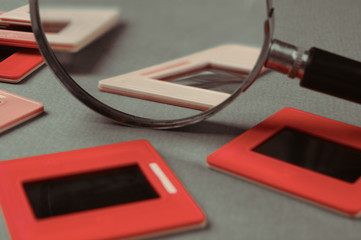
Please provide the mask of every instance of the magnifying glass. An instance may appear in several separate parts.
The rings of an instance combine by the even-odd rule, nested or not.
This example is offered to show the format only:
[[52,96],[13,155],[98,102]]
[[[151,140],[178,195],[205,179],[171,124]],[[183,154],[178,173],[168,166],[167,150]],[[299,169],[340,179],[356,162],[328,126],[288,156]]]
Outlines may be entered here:
[[81,0],[30,0],[30,7],[32,26],[39,48],[48,64],[67,89],[78,99],[93,110],[125,125],[164,129],[184,126],[204,120],[221,110],[247,89],[257,79],[264,77],[262,73],[267,68],[286,74],[291,78],[300,78],[302,86],[356,102],[361,103],[361,63],[315,48],[305,51],[285,42],[273,39],[274,25],[274,10],[271,0],[263,1],[238,1],[226,0],[210,2],[206,0],[154,0],[150,1],[130,0],[107,0],[103,1]]

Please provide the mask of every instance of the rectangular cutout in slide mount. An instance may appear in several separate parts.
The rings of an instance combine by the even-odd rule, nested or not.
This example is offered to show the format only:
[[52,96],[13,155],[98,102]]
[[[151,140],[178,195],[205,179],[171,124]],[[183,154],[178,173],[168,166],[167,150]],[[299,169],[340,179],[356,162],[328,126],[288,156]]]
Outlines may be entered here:
[[219,69],[215,68],[211,66],[206,66],[206,67],[192,71],[165,78],[166,79],[158,79],[160,80],[167,81],[178,84],[199,88],[205,89],[232,94],[239,86],[241,86],[248,74],[241,72],[236,72]]
[[1,133],[26,121],[30,119],[35,117],[43,112],[43,104],[14,94],[10,93],[6,91],[0,90],[0,133]]
[[126,74],[99,81],[99,90],[101,91],[123,95],[188,108],[204,111],[218,105],[228,98],[233,92],[245,83],[245,79],[254,66],[261,50],[255,48],[238,45],[224,45],[211,49],[207,50],[161,64]]
[[285,128],[257,147],[253,150],[255,151],[280,160],[324,174],[333,177],[352,183],[356,181],[361,175],[361,151],[356,149],[352,148],[314,136],[305,133],[300,131],[289,128]]
[[361,213],[361,197],[359,193],[361,189],[361,128],[290,108],[285,108],[251,129],[247,131],[208,157],[207,161],[210,167],[237,176],[241,177],[288,194],[296,196],[305,200],[346,215],[354,217],[359,217]]
[[205,225],[205,217],[202,211],[191,198],[179,181],[151,145],[144,140],[122,143],[71,151],[0,162],[0,180],[8,183],[0,186],[0,201],[10,234],[13,240],[23,239],[24,234],[30,240],[67,239],[120,239],[153,237],[170,232],[187,230]]
[[38,181],[36,182],[25,183],[24,187],[35,215],[38,219],[78,212],[128,203],[150,199],[157,198],[157,194],[151,186],[140,169],[137,165],[88,173],[72,176]]

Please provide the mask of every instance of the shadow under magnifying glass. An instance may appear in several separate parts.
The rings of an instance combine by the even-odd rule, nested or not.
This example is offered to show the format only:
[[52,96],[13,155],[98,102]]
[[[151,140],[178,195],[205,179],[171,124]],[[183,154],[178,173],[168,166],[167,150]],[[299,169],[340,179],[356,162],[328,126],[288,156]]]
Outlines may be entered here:
[[77,52],[73,53],[60,52],[56,52],[56,56],[61,64],[66,69],[69,74],[91,74],[95,72],[103,66],[101,65],[105,62],[104,60],[109,56],[109,52],[114,48],[113,46],[120,43],[122,37],[125,33],[127,27],[127,23],[119,23],[119,24],[102,36],[93,42],[89,45]]

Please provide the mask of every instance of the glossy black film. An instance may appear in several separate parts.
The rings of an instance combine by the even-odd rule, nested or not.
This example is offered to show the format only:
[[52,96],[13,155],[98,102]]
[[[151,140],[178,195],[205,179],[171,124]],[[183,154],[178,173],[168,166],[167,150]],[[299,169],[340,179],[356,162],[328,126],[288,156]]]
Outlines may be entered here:
[[140,168],[136,165],[131,166],[82,174],[26,183],[23,185],[27,196],[37,219],[40,219],[55,216],[83,211],[100,208],[157,198],[158,196],[145,177]]
[[314,136],[305,133],[300,131],[289,128],[285,128],[273,136],[254,149],[253,150],[259,153],[314,171],[345,181],[352,183],[356,181],[361,175],[361,151],[356,149],[333,142]]

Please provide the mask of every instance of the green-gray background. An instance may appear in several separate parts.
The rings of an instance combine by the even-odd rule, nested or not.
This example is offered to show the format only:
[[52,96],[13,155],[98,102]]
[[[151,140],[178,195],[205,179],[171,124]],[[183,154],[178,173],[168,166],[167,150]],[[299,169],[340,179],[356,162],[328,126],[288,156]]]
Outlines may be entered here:
[[[10,84],[0,83],[0,88],[45,103],[45,114],[0,135],[0,161],[24,157],[140,139],[148,139],[172,169],[206,214],[208,219],[208,226],[204,229],[167,236],[161,239],[266,239],[270,240],[291,239],[360,239],[361,231],[361,220],[351,219],[250,183],[207,169],[206,157],[243,132],[285,107],[291,107],[306,111],[361,127],[361,107],[356,104],[300,88],[297,80],[291,80],[276,73],[268,74],[258,81],[231,105],[207,121],[180,129],[159,131],[146,129],[137,129],[121,126],[93,112],[76,100],[64,89],[48,67],[44,67],[19,84]],[[276,9],[276,38],[305,47],[317,46],[361,61],[361,13],[361,2],[357,0],[307,0],[303,1],[289,0],[275,0],[274,4]],[[0,11],[7,11],[27,3],[26,1],[14,0],[3,0]],[[0,240],[9,240],[4,219],[0,218]],[[157,55],[145,55],[141,58],[150,58],[157,63]],[[123,62],[121,66],[131,68],[130,63]],[[180,44],[174,46],[179,48],[187,46]],[[214,19],[219,22],[226,19]],[[127,38],[127,34],[123,34],[122,38]],[[140,57],[141,53],[133,52]]]

